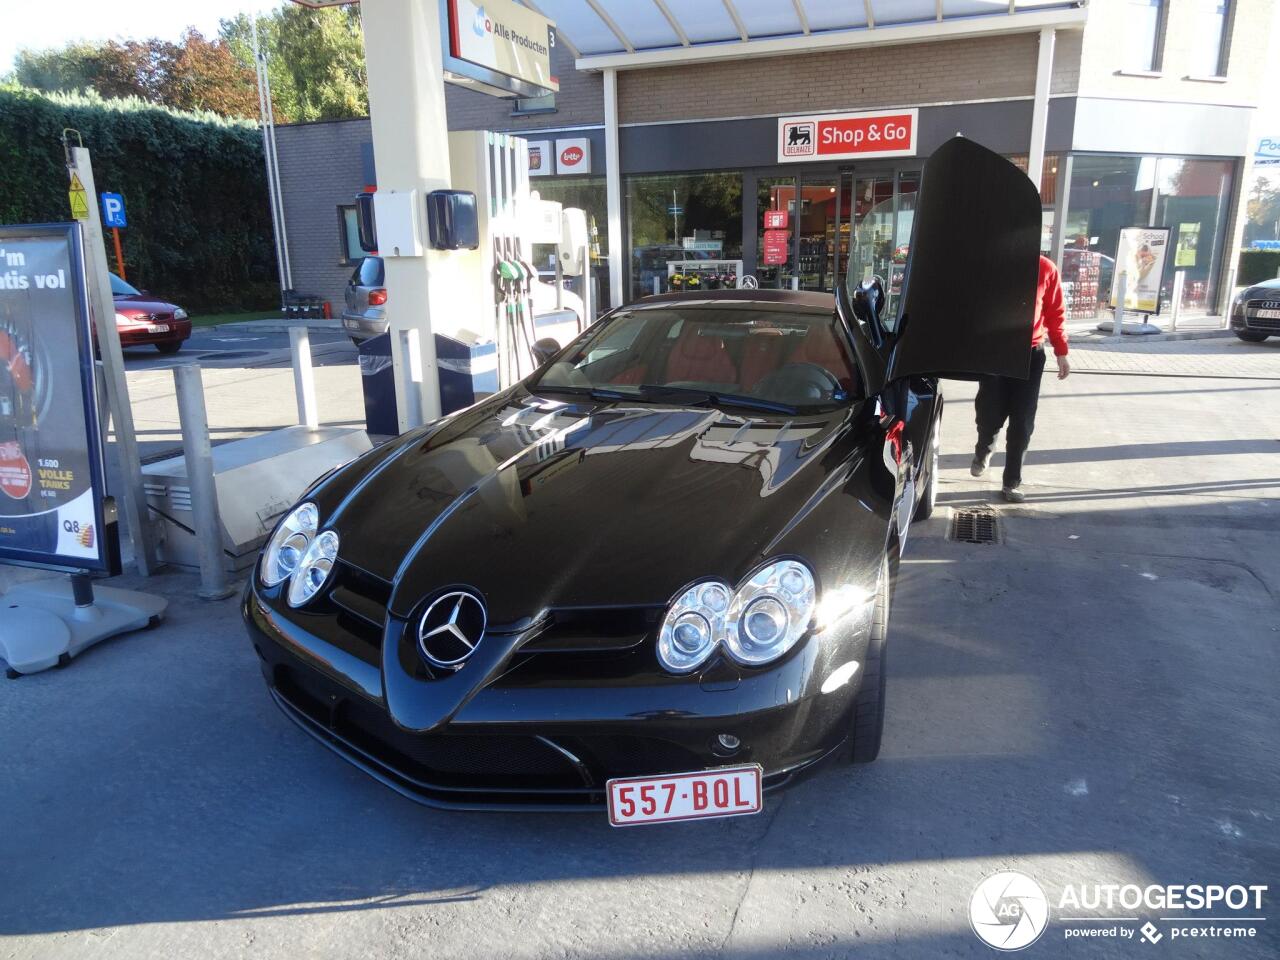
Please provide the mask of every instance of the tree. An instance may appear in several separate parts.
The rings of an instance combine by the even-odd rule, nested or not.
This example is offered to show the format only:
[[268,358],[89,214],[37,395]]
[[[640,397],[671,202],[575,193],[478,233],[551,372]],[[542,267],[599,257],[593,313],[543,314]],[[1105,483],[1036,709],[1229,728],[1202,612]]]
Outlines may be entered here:
[[255,118],[258,112],[254,70],[240,61],[222,39],[207,40],[199,31],[190,28],[178,44],[153,37],[145,40],[109,41],[101,45],[73,44],[59,50],[21,51],[15,61],[14,80],[20,85],[47,93],[92,91],[105,98],[137,97],[144,102],[184,110],[205,110],[227,117]]
[[[277,121],[296,122],[364,116],[368,114],[367,79],[364,61],[362,29],[358,6],[312,9],[290,3],[258,20],[259,43],[266,56]],[[252,70],[251,21],[245,14],[221,21],[220,38],[241,63]]]

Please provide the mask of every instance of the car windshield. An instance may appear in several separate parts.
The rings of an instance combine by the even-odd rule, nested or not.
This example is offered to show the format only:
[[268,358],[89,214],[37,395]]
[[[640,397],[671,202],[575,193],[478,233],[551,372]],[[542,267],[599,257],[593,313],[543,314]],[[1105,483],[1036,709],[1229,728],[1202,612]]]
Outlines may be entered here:
[[113,273],[110,276],[111,287],[113,296],[139,296],[141,292],[118,276]]
[[857,375],[846,341],[831,312],[772,309],[762,304],[707,303],[620,310],[568,348],[532,385],[534,390],[576,392],[647,400],[746,407],[795,413],[845,403],[857,395]]

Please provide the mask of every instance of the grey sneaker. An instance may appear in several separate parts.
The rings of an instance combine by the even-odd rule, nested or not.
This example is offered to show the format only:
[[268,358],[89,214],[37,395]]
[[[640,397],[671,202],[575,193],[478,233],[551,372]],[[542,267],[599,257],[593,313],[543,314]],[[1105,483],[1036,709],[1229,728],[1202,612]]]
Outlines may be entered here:
[[1026,495],[1018,487],[1002,487],[1002,495],[1005,500],[1011,503],[1021,503],[1025,501]]
[[982,477],[987,471],[990,459],[990,454],[983,457],[975,456],[971,464],[970,472],[973,477]]

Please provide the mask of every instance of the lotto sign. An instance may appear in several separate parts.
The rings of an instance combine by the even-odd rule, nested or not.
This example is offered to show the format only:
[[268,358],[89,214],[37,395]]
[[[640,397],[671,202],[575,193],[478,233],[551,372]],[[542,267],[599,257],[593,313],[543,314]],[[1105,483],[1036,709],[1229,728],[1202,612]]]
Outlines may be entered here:
[[786,162],[903,156],[910,156],[916,153],[918,110],[914,108],[890,113],[853,113],[780,118],[778,122],[778,162]]
[[558,174],[583,173],[589,173],[591,169],[590,139],[586,138],[573,138],[556,140],[557,160],[557,170]]

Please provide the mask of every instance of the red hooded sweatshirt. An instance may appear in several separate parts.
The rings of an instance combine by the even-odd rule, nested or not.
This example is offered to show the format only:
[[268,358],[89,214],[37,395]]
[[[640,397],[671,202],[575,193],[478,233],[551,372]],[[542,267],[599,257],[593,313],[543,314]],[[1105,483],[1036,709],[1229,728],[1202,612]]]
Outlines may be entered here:
[[1032,338],[1032,347],[1041,345],[1047,337],[1051,341],[1055,356],[1066,356],[1068,352],[1068,343],[1064,329],[1065,315],[1063,292],[1058,269],[1052,260],[1041,254],[1039,262],[1039,275]]

